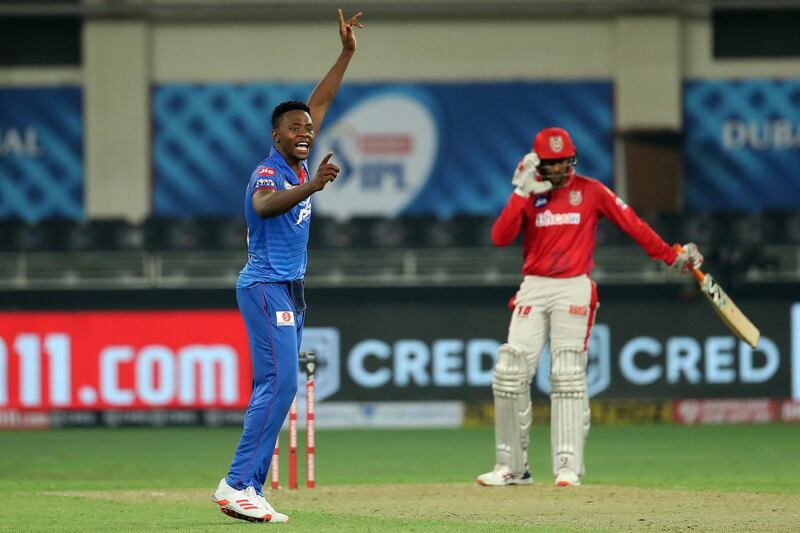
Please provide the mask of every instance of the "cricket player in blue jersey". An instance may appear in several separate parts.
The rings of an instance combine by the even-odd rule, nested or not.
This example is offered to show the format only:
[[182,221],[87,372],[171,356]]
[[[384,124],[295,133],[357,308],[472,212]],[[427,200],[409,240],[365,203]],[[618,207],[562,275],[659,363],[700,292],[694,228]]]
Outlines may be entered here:
[[263,489],[277,437],[297,390],[298,356],[305,316],[303,281],[307,263],[307,246],[312,207],[311,196],[337,177],[340,168],[329,161],[334,153],[328,153],[322,160],[314,176],[309,178],[308,159],[317,130],[334,98],[357,46],[354,28],[362,28],[360,11],[345,21],[341,8],[338,14],[342,51],[334,64],[313,90],[307,102],[283,102],[272,113],[272,137],[274,145],[268,157],[259,164],[250,177],[245,196],[245,212],[248,228],[248,262],[240,273],[236,289],[237,301],[247,329],[253,369],[252,395],[244,420],[243,433],[226,477],[221,480],[213,498],[223,512],[231,517],[256,522],[288,522],[288,516],[275,511],[263,496]]

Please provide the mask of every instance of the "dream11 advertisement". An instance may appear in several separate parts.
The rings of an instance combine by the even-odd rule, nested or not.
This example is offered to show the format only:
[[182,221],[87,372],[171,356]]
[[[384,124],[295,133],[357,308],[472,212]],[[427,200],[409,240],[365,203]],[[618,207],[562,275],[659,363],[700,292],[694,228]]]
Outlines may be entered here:
[[[516,164],[530,149],[537,130],[556,124],[569,130],[578,149],[580,172],[612,186],[612,83],[607,81],[573,82],[441,83],[347,83],[340,89],[317,136],[310,163],[312,173],[325,153],[334,152],[332,161],[342,169],[335,184],[313,198],[315,214],[341,218],[364,216],[433,215],[444,219],[458,214],[494,215],[502,209],[513,189],[510,182]],[[312,84],[159,84],[153,92],[154,213],[161,216],[242,215],[245,187],[252,170],[268,155],[272,143],[269,119],[273,107],[285,100],[305,101],[312,89]]]

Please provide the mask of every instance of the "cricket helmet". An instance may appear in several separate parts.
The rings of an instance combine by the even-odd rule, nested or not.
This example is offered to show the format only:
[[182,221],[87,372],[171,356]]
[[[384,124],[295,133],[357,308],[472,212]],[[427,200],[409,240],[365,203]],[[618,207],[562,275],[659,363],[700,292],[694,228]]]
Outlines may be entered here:
[[[537,179],[550,181],[556,189],[569,183],[574,175],[577,162],[575,147],[568,132],[562,128],[554,127],[549,127],[538,132],[533,142],[533,151],[540,157],[540,163],[537,167],[536,172]],[[557,174],[543,171],[543,167],[547,165],[547,161],[559,161],[567,160],[568,164],[564,172]]]
[[576,156],[576,150],[569,134],[566,130],[556,127],[549,127],[538,132],[534,140],[533,147],[533,151],[536,152],[541,160],[552,159],[562,159]]

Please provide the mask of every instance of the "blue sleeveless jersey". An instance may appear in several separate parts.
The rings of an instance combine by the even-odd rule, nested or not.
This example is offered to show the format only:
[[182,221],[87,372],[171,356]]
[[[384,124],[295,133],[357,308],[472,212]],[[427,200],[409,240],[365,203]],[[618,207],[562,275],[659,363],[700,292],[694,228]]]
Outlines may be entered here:
[[308,176],[308,161],[301,162],[301,177],[297,176],[277,150],[273,146],[268,157],[259,164],[250,177],[245,196],[245,212],[248,229],[248,262],[241,271],[237,283],[237,288],[246,288],[262,282],[285,282],[303,279],[307,264],[307,247],[312,205],[310,197],[296,205],[288,212],[274,217],[263,219],[256,214],[252,205],[252,196],[258,190],[264,188],[280,191],[290,189],[302,183]]

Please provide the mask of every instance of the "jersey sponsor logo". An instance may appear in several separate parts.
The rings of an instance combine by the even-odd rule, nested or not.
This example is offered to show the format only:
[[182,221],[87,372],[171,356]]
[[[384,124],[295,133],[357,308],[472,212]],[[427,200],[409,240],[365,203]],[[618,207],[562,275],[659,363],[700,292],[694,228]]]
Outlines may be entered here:
[[547,197],[545,196],[538,196],[534,201],[534,207],[538,208],[547,205],[548,201],[549,201]]
[[584,316],[588,315],[588,306],[587,306],[570,305],[569,312],[569,314],[580,316]]
[[604,186],[603,186],[606,192],[613,198],[616,203],[620,208],[620,209],[624,210],[628,208],[628,205],[620,198],[615,195],[608,187]]
[[291,311],[276,311],[276,321],[278,326],[295,326],[294,313]]
[[579,206],[582,202],[582,194],[580,190],[573,190],[575,191],[570,191],[569,196],[569,203],[574,206]]
[[568,225],[576,225],[580,224],[581,218],[580,213],[573,212],[569,213],[552,213],[549,209],[536,215],[535,224],[536,227],[542,227]]
[[265,187],[273,188],[273,190],[276,186],[274,180],[271,179],[261,178],[257,180],[256,181],[255,186],[256,188]]
[[263,167],[258,170],[258,175],[274,176],[275,174],[275,170],[269,167]]
[[302,222],[310,217],[312,209],[312,205],[310,199],[307,199],[299,204],[302,208],[294,225],[300,225]]
[[549,145],[552,151],[558,153],[562,151],[564,146],[564,142],[562,136],[554,136],[549,139]]

